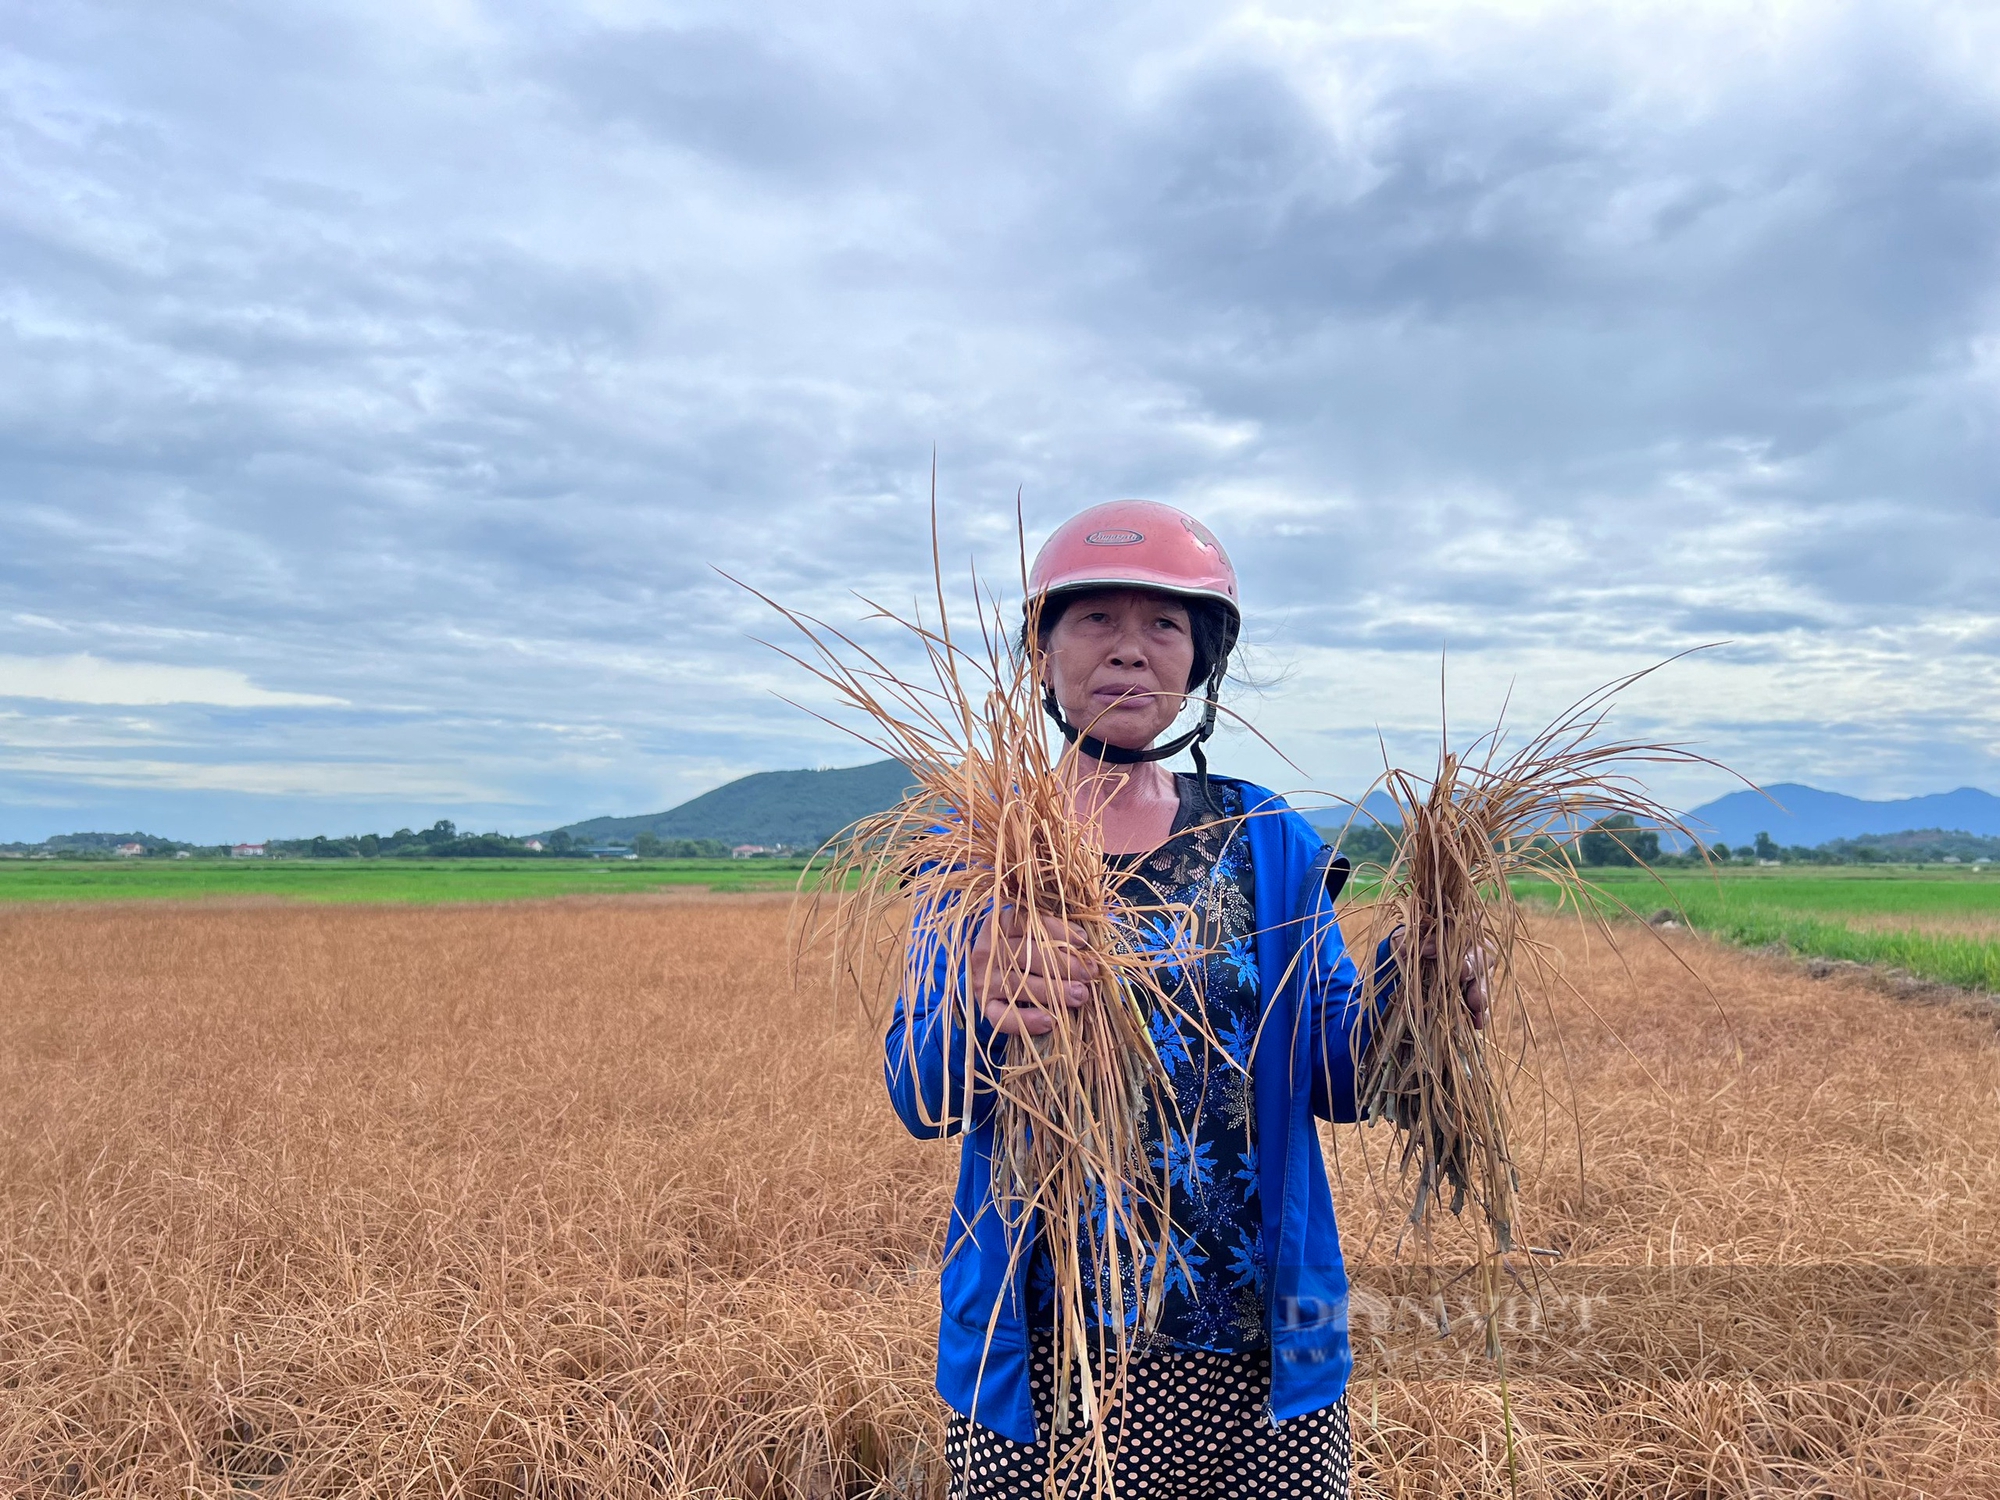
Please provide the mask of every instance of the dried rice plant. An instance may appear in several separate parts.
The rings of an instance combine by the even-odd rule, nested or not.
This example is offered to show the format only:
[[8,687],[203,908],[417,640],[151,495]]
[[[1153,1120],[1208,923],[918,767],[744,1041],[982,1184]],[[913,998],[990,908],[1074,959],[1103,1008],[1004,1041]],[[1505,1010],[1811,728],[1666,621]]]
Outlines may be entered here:
[[[1599,820],[1625,813],[1640,825],[1695,838],[1638,780],[1634,769],[1647,764],[1719,764],[1682,746],[1602,738],[1612,700],[1657,666],[1615,680],[1579,700],[1510,754],[1505,751],[1504,722],[1457,755],[1444,749],[1431,779],[1393,768],[1377,781],[1401,814],[1401,828],[1374,909],[1376,927],[1399,933],[1397,966],[1376,968],[1364,980],[1363,1005],[1375,1018],[1359,1067],[1357,1092],[1364,1121],[1391,1121],[1402,1133],[1401,1168],[1405,1183],[1415,1178],[1408,1220],[1422,1238],[1447,1187],[1454,1216],[1473,1201],[1484,1241],[1502,1257],[1516,1250],[1518,1177],[1510,1119],[1510,1081],[1532,1068],[1536,1031],[1525,992],[1562,984],[1546,946],[1530,935],[1515,882],[1542,881],[1554,885],[1558,905],[1595,924],[1616,950],[1615,934],[1604,918],[1608,898],[1583,875],[1578,857],[1580,838]],[[1490,1032],[1477,1030],[1462,995],[1463,977],[1481,961],[1488,965]],[[1501,1036],[1501,1021],[1513,1020],[1511,1044]]]
[[[1055,1008],[1047,1034],[982,1037],[979,1007],[968,985],[950,994],[948,1024],[907,1030],[902,1065],[916,1070],[922,1047],[945,1049],[943,1074],[976,1081],[924,1123],[972,1128],[976,1093],[990,1089],[996,1125],[995,1203],[1018,1264],[1039,1239],[1053,1275],[1056,1433],[1068,1434],[1072,1391],[1080,1400],[1084,1432],[1053,1446],[1050,1485],[1082,1464],[1100,1495],[1113,1491],[1105,1418],[1123,1385],[1134,1332],[1153,1329],[1172,1273],[1170,1176],[1145,1152],[1141,1126],[1148,1112],[1159,1122],[1169,1158],[1187,1131],[1150,1027],[1162,1015],[1190,1036],[1206,1036],[1191,908],[1128,901],[1104,856],[1091,793],[1126,773],[1082,770],[1073,746],[1052,752],[1041,709],[1037,660],[1010,645],[999,607],[972,582],[980,626],[970,638],[954,637],[939,570],[936,627],[871,604],[875,619],[901,627],[922,651],[927,680],[911,681],[843,631],[763,597],[811,643],[808,654],[781,652],[835,692],[862,727],[838,726],[909,768],[915,786],[900,805],[855,826],[809,877],[804,943],[830,946],[835,975],[867,998],[889,977],[910,997],[930,991],[940,975],[968,975],[981,926],[999,912],[1024,923],[1028,948],[1080,955],[1095,993],[1080,1009]],[[1189,998],[1177,1002],[1167,971],[1190,979]],[[1003,972],[989,962],[985,985]]]
[[[1681,746],[1602,738],[1612,699],[1657,666],[1618,679],[1577,701],[1518,749],[1505,754],[1505,721],[1454,755],[1446,733],[1435,773],[1427,782],[1393,767],[1377,782],[1399,810],[1401,826],[1375,905],[1375,925],[1397,935],[1396,965],[1371,965],[1363,981],[1362,1006],[1373,1022],[1357,1066],[1357,1097],[1363,1122],[1391,1121],[1401,1133],[1400,1172],[1406,1185],[1415,1177],[1407,1221],[1428,1250],[1433,1210],[1449,1185],[1451,1214],[1460,1215],[1469,1197],[1479,1212],[1473,1231],[1483,1247],[1472,1270],[1486,1353],[1499,1373],[1499,1414],[1510,1494],[1519,1492],[1518,1437],[1498,1316],[1507,1280],[1525,1285],[1516,1251],[1520,1179],[1510,1118],[1510,1083],[1533,1069],[1536,1032],[1521,980],[1527,972],[1543,995],[1561,981],[1548,946],[1531,935],[1514,882],[1535,879],[1555,885],[1557,903],[1596,925],[1616,951],[1600,892],[1581,873],[1577,844],[1595,821],[1625,813],[1641,824],[1694,837],[1638,780],[1633,770],[1646,764],[1718,764]],[[1465,977],[1483,965],[1487,973],[1489,1016],[1504,1011],[1517,1020],[1512,1055],[1498,1036],[1477,1028],[1464,998]]]

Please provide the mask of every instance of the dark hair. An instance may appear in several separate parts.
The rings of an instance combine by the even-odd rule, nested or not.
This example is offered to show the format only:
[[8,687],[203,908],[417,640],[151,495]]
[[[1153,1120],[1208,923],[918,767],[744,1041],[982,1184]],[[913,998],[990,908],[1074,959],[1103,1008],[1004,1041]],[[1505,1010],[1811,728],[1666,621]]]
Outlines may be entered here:
[[[1234,644],[1230,611],[1219,600],[1182,596],[1132,585],[1137,592],[1155,592],[1182,605],[1188,612],[1190,635],[1194,650],[1187,691],[1191,694],[1201,693],[1211,676],[1223,665]],[[1052,594],[1045,602],[1037,620],[1036,650],[1045,652],[1049,637],[1071,603],[1086,593],[1103,591],[1095,589],[1078,589]],[[1019,638],[1021,649],[1028,650],[1028,621],[1024,619]]]

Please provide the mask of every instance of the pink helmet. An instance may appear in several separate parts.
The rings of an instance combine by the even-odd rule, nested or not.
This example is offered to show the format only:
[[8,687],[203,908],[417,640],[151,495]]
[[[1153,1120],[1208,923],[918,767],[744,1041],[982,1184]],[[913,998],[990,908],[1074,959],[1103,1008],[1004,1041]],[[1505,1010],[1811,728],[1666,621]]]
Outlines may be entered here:
[[1171,505],[1129,498],[1091,506],[1060,525],[1039,550],[1029,574],[1026,609],[1050,595],[1090,587],[1141,587],[1187,597],[1212,599],[1227,607],[1233,637],[1241,622],[1237,577],[1224,549],[1205,525]]
[[1201,683],[1202,715],[1196,727],[1166,744],[1139,751],[1108,746],[1068,722],[1051,683],[1043,684],[1043,707],[1069,740],[1100,761],[1123,764],[1156,761],[1191,748],[1205,801],[1211,800],[1203,745],[1215,729],[1217,697],[1241,624],[1236,573],[1221,545],[1201,522],[1172,506],[1130,498],[1091,506],[1060,525],[1041,547],[1030,570],[1024,612],[1032,615],[1039,604],[1060,595],[1088,588],[1141,588],[1219,604],[1224,615],[1221,639],[1213,643],[1214,659],[1197,658],[1190,689]]

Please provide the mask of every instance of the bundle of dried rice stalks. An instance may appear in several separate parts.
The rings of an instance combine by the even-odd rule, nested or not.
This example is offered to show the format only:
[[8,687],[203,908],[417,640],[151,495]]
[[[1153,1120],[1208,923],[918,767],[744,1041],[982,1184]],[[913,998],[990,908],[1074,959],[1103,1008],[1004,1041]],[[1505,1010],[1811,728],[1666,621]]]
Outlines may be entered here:
[[[1408,1220],[1423,1233],[1447,1187],[1455,1216],[1471,1198],[1492,1251],[1504,1255],[1515,1249],[1518,1178],[1509,1119],[1509,1082],[1529,1065],[1536,1034],[1522,980],[1528,974],[1541,986],[1561,983],[1547,950],[1529,935],[1516,883],[1542,881],[1554,885],[1557,904],[1596,924],[1616,948],[1605,908],[1624,909],[1582,875],[1578,846],[1585,833],[1605,818],[1628,814],[1639,826],[1694,836],[1645,790],[1633,771],[1644,764],[1718,764],[1681,746],[1600,738],[1612,699],[1657,667],[1622,677],[1579,700],[1510,755],[1504,752],[1502,727],[1481,736],[1463,753],[1441,752],[1436,772],[1427,781],[1393,768],[1378,781],[1401,814],[1394,854],[1382,872],[1375,924],[1398,934],[1398,965],[1367,976],[1363,1003],[1376,1015],[1365,1053],[1359,1060],[1358,1095],[1365,1121],[1389,1120],[1405,1134],[1400,1165],[1414,1189]],[[1487,964],[1493,1030],[1480,1031],[1463,999],[1465,978]]]
[[[1377,781],[1401,814],[1394,852],[1383,871],[1372,924],[1395,935],[1397,964],[1372,967],[1363,984],[1363,1011],[1373,1017],[1365,1050],[1357,1060],[1357,1097],[1364,1122],[1390,1121],[1403,1133],[1400,1168],[1406,1185],[1415,1180],[1407,1219],[1427,1252],[1434,1208],[1449,1185],[1454,1216],[1472,1199],[1482,1251],[1473,1269],[1486,1351],[1498,1370],[1502,1438],[1510,1490],[1518,1491],[1517,1437],[1498,1317],[1505,1280],[1522,1280],[1516,1259],[1518,1175],[1510,1116],[1510,1082],[1531,1071],[1536,1034],[1526,991],[1561,983],[1552,952],[1530,935],[1515,882],[1545,881],[1555,886],[1556,904],[1595,924],[1615,950],[1605,907],[1630,910],[1583,877],[1578,845],[1592,826],[1617,815],[1695,840],[1675,816],[1648,793],[1633,771],[1646,764],[1718,764],[1681,746],[1600,738],[1613,698],[1657,667],[1615,680],[1575,703],[1513,753],[1504,754],[1504,722],[1455,755],[1446,734],[1435,774],[1427,782],[1394,767]],[[1489,1017],[1478,1027],[1464,997],[1466,981],[1484,970]]]
[[[859,824],[809,874],[805,945],[822,940],[831,950],[836,977],[871,999],[881,978],[894,978],[906,998],[940,988],[941,976],[969,975],[980,929],[1000,912],[1020,922],[1027,948],[1076,955],[1087,965],[1093,994],[1080,1008],[1048,1010],[1054,1028],[1039,1036],[994,1034],[980,1016],[973,990],[1006,985],[1006,998],[1018,1004],[1035,1003],[1018,977],[994,962],[969,987],[944,979],[949,1023],[906,1031],[902,1065],[915,1070],[923,1047],[946,1049],[944,1076],[975,1080],[925,1122],[942,1132],[954,1123],[969,1129],[989,1092],[996,1134],[996,1203],[1018,1263],[1037,1244],[1047,1253],[1054,1298],[1057,1433],[1067,1433],[1072,1394],[1079,1398],[1085,1429],[1068,1444],[1052,1444],[1056,1470],[1086,1469],[1098,1494],[1111,1494],[1112,1459],[1102,1416],[1119,1397],[1134,1332],[1155,1327],[1172,1269],[1169,1177],[1142,1147],[1142,1120],[1148,1111],[1159,1121],[1169,1156],[1189,1127],[1180,1114],[1149,1023],[1163,1014],[1189,1036],[1207,1034],[1198,994],[1177,1001],[1164,968],[1198,976],[1192,911],[1123,898],[1089,811],[1096,779],[1124,773],[1085,769],[1072,746],[1052,752],[1033,657],[1011,646],[999,608],[973,584],[980,622],[976,636],[955,639],[940,578],[937,626],[870,605],[921,647],[927,680],[911,681],[842,630],[768,600],[811,644],[805,653],[781,651],[834,692],[859,723],[838,726],[903,763],[915,786],[897,807]],[[1133,939],[1139,924],[1168,934],[1150,953]]]

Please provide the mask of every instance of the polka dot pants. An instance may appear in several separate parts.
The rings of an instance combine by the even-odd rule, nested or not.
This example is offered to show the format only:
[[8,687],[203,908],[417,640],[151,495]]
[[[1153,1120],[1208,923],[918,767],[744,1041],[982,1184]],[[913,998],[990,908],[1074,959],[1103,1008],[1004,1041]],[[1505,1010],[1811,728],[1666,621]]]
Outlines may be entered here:
[[[1269,1351],[1235,1353],[1165,1347],[1131,1356],[1128,1392],[1106,1427],[1119,1500],[1349,1500],[1352,1444],[1345,1401],[1273,1426],[1264,1413],[1270,1390]],[[954,1412],[948,1421],[945,1451],[951,1474],[950,1500],[1041,1500],[1048,1493],[1074,1500],[1097,1493],[1089,1463],[1065,1460],[1050,1490],[1050,1440],[1066,1455],[1083,1432],[1078,1395],[1072,1386],[1070,1433],[1052,1435],[1053,1377],[1050,1340],[1038,1336],[1031,1345],[1030,1383],[1041,1440],[1031,1445],[1018,1444]]]

